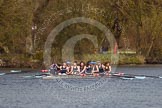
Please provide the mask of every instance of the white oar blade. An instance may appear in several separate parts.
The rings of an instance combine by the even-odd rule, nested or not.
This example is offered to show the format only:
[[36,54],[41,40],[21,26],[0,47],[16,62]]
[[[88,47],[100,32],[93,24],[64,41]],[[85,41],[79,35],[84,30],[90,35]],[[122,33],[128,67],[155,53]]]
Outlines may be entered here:
[[133,80],[134,78],[125,77],[121,77],[121,79],[126,80]]
[[17,73],[22,71],[20,70],[12,70],[9,72],[13,73]]
[[135,76],[136,79],[145,79],[147,77],[145,76]]
[[0,76],[5,75],[5,73],[0,73]]

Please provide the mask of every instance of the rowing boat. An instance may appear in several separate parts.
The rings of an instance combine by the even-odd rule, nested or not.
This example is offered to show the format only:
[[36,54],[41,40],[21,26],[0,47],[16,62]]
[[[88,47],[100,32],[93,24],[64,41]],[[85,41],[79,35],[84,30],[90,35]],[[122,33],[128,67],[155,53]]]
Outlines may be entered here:
[[59,75],[55,76],[45,76],[41,78],[47,80],[48,80],[61,78],[62,79],[73,79],[86,78],[84,79],[91,78],[98,78],[102,76],[95,77],[91,75],[90,77],[90,75],[88,76],[73,75]]
[[37,78],[46,79],[44,80],[48,79],[52,79],[63,78],[67,79],[76,78],[98,78],[102,77],[107,78],[119,78],[125,80],[130,80],[137,79],[142,80],[148,78],[162,78],[161,76],[153,76],[139,75],[127,74],[120,72],[116,73],[112,73],[108,75],[103,74],[95,76],[91,74],[89,75],[51,75],[50,73],[36,74],[38,75],[28,76],[23,76],[23,78]]

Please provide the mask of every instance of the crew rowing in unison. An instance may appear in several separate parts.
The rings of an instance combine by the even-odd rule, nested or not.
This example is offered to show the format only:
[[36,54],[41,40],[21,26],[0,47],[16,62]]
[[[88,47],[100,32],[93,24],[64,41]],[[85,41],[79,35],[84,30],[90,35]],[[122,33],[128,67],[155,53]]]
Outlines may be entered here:
[[109,75],[111,71],[111,67],[109,62],[107,62],[104,64],[99,61],[96,62],[92,61],[87,62],[87,66],[85,63],[86,62],[81,61],[79,64],[79,66],[76,60],[74,63],[72,63],[68,61],[69,62],[63,62],[61,66],[57,65],[59,64],[53,63],[50,67],[50,71],[51,75],[79,75],[84,76],[88,75],[99,76],[101,74]]

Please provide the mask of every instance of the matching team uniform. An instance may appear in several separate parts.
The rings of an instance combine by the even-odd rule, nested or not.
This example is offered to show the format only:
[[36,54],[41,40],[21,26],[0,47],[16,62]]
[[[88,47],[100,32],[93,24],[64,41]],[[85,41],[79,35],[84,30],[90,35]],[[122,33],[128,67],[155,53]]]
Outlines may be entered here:
[[[90,65],[88,66],[83,66],[77,67],[79,66],[75,66],[72,68],[73,70],[72,69],[73,72],[71,73],[76,74],[90,74],[97,73],[102,74],[111,72],[110,71],[110,66],[105,66],[104,68],[101,64],[101,66],[96,65],[92,66]],[[70,72],[71,70],[71,66],[62,66],[59,68],[60,67],[56,64],[52,64],[50,68],[50,70],[51,74],[56,75],[60,73],[61,74],[68,74],[69,70]],[[78,70],[79,67],[79,72]],[[86,68],[86,69],[84,68],[86,67]]]
[[60,70],[61,75],[62,74],[66,74],[67,72],[67,67],[66,66],[62,66]]

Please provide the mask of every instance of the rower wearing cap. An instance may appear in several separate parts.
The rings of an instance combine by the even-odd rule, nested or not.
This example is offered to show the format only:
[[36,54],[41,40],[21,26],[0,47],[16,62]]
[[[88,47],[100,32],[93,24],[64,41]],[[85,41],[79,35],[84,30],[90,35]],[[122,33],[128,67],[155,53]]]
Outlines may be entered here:
[[84,73],[88,74],[92,74],[92,62],[90,61],[88,61],[87,64],[86,72]]

